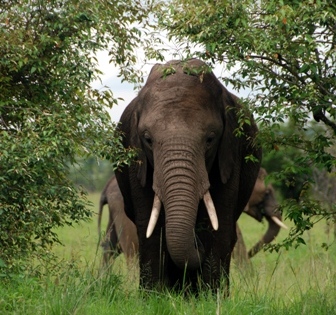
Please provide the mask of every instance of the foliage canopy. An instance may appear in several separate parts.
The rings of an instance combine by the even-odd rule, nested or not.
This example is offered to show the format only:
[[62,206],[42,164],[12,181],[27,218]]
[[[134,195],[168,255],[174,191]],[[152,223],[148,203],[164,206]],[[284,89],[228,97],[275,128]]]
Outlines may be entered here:
[[119,1],[102,1],[94,2],[86,0],[48,1],[8,0],[0,4],[0,146],[0,266],[15,269],[21,261],[34,257],[42,257],[48,252],[49,246],[58,240],[53,228],[90,217],[84,192],[69,180],[67,165],[76,163],[78,157],[92,155],[110,159],[113,165],[127,161],[132,154],[122,148],[119,137],[107,111],[117,101],[110,90],[99,91],[92,88],[91,84],[99,75],[95,53],[103,49],[109,49],[111,62],[120,66],[120,76],[135,81],[137,76],[133,69],[136,62],[135,50],[140,42],[146,46],[146,41],[140,41],[142,33],[140,26],[146,24],[150,5],[137,0]]

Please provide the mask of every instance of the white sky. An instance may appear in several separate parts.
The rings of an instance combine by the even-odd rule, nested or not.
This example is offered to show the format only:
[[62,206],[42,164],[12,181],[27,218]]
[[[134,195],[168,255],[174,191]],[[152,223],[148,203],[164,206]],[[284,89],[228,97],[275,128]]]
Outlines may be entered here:
[[134,85],[127,82],[121,83],[121,78],[117,77],[118,73],[118,69],[109,63],[109,57],[107,51],[102,51],[97,54],[100,70],[104,73],[100,76],[102,82],[98,81],[93,82],[93,87],[98,89],[102,88],[106,86],[111,89],[115,98],[123,98],[124,101],[119,100],[118,105],[114,105],[110,112],[111,117],[113,121],[118,122],[122,113],[125,108],[136,95],[137,93],[134,89]]

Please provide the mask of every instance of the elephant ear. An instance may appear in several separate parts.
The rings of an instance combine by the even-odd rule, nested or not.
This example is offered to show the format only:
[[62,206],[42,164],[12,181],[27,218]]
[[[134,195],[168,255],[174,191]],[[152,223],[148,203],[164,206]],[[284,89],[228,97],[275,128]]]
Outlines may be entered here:
[[[246,170],[246,164],[249,164],[253,162],[246,162],[245,157],[250,154],[252,154],[260,160],[261,156],[260,150],[254,145],[253,141],[257,132],[257,128],[253,120],[252,116],[248,117],[250,120],[250,124],[244,123],[242,131],[240,122],[239,124],[239,119],[245,119],[244,117],[240,118],[242,107],[237,97],[229,92],[223,87],[222,99],[224,111],[224,124],[225,126],[218,152],[218,157],[221,180],[222,180],[223,184],[227,183],[231,176],[236,166],[242,170]],[[259,167],[259,163],[252,163],[256,165],[256,171],[258,174]],[[254,170],[253,173],[252,186],[253,188],[256,176],[254,176]]]
[[224,88],[223,87],[222,98],[223,112],[224,130],[220,145],[218,151],[218,158],[221,180],[223,184],[227,183],[233,171],[235,162],[239,162],[240,146],[240,139],[235,135],[235,131],[238,127],[238,124],[236,116],[237,106],[237,101],[235,97]]
[[138,112],[134,112],[132,118],[132,123],[133,127],[131,133],[131,143],[133,148],[134,146],[137,150],[137,158],[135,162],[136,163],[137,175],[137,179],[139,180],[142,187],[145,187],[146,183],[147,175],[147,158],[145,152],[142,147],[140,136],[138,133],[138,130],[139,116]]
[[140,150],[139,154],[138,152],[138,158],[136,162],[137,164],[137,177],[142,187],[145,187],[147,179],[147,165],[148,163],[146,155],[144,151],[143,150]]
[[147,170],[147,158],[145,152],[143,151],[139,133],[138,132],[139,115],[138,111],[140,99],[137,96],[127,107],[121,117],[120,122],[121,123],[120,128],[124,135],[123,140],[123,144],[125,148],[131,147],[136,149],[138,155],[135,161],[135,166],[137,173],[137,177],[143,188],[146,184]]

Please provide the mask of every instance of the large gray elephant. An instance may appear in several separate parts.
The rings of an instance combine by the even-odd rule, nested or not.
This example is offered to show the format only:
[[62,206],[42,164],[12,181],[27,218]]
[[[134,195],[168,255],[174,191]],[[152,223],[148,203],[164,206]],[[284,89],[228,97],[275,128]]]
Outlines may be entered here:
[[140,287],[151,289],[163,286],[179,289],[184,285],[192,289],[197,289],[202,282],[214,290],[220,287],[221,279],[225,279],[226,289],[224,293],[228,293],[231,254],[236,241],[236,222],[248,201],[259,171],[262,150],[255,143],[257,128],[250,114],[240,105],[237,97],[228,92],[204,63],[196,58],[186,61],[171,61],[164,65],[157,64],[153,67],[145,85],[138,95],[127,107],[121,117],[120,130],[123,135],[123,144],[125,148],[135,148],[138,152],[138,159],[130,165],[125,165],[116,171],[117,181],[123,196],[126,214],[136,224],[139,243]]
[[103,207],[107,204],[109,211],[109,217],[105,235],[101,244],[103,248],[103,257],[104,265],[107,266],[111,258],[118,256],[122,251],[125,255],[128,263],[137,255],[139,246],[136,228],[134,224],[126,215],[124,209],[124,202],[115,177],[113,176],[105,186],[100,198],[98,216],[98,234],[101,238],[101,223]]

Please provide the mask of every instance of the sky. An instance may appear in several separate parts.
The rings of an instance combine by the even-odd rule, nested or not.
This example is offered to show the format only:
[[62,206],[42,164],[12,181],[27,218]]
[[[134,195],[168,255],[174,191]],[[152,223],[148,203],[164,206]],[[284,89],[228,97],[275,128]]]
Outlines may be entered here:
[[107,51],[103,51],[96,54],[99,62],[99,68],[103,73],[100,77],[102,82],[98,81],[93,82],[93,87],[98,89],[102,88],[106,86],[111,89],[115,98],[122,98],[125,100],[118,100],[118,105],[114,105],[112,109],[109,110],[111,117],[113,121],[118,122],[122,113],[127,105],[136,97],[137,93],[134,89],[134,85],[127,82],[121,82],[121,78],[117,77],[118,73],[118,69],[109,63],[109,57]]

